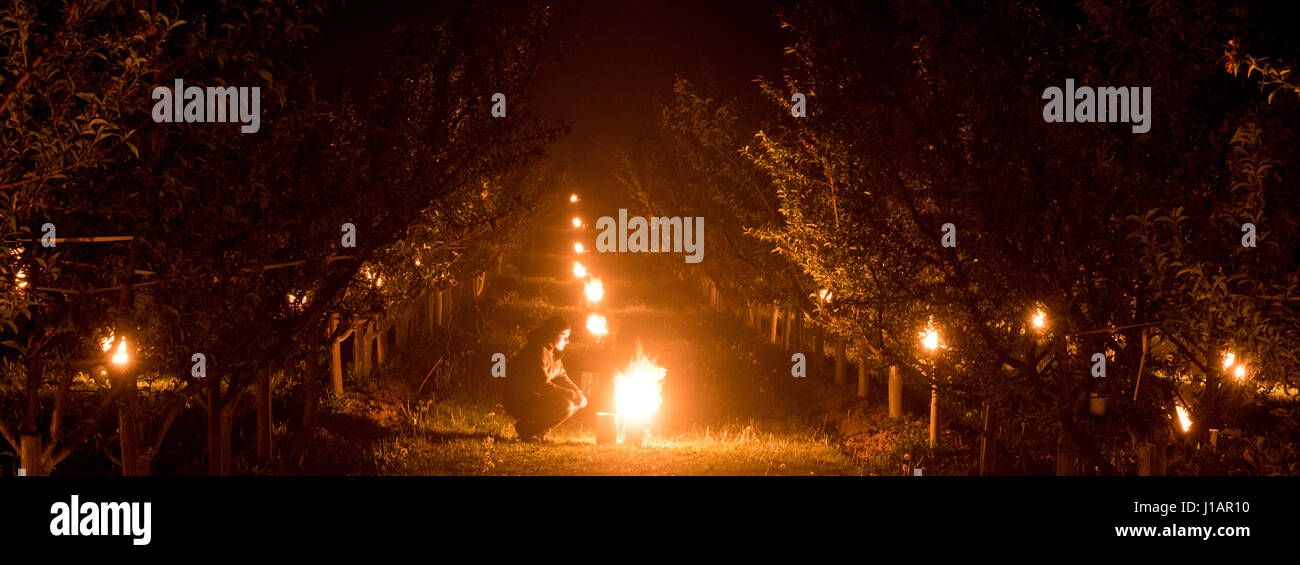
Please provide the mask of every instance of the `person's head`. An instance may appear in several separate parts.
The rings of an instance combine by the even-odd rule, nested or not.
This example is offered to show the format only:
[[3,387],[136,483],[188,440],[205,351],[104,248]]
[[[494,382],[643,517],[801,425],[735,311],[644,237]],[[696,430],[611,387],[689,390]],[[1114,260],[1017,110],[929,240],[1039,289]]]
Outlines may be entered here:
[[570,325],[565,319],[559,316],[553,316],[542,323],[537,330],[536,337],[542,343],[552,347],[558,351],[563,351],[569,342],[570,332]]

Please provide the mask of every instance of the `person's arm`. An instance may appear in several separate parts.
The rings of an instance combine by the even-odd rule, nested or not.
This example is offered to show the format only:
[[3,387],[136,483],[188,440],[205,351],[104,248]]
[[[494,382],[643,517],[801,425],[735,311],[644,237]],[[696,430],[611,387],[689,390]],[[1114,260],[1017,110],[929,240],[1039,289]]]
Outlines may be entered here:
[[[585,406],[587,402],[584,394],[580,388],[568,377],[567,372],[562,372],[558,376],[551,380],[551,384],[562,390],[568,395],[571,402]],[[561,365],[561,371],[563,370]]]

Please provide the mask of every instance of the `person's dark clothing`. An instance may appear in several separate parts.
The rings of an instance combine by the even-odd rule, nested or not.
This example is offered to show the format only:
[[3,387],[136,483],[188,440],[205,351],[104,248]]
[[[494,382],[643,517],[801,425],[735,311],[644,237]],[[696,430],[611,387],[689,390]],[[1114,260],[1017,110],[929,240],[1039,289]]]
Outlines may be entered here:
[[579,387],[568,378],[555,350],[550,344],[541,344],[534,341],[525,346],[513,362],[507,365],[505,404],[506,410],[517,419],[516,428],[520,438],[537,437],[566,420],[585,404],[585,398]]

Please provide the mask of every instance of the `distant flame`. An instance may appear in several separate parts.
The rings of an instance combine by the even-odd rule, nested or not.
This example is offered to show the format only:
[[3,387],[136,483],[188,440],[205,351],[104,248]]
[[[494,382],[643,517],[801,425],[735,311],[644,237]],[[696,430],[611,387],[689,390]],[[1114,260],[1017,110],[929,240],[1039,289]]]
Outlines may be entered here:
[[572,203],[576,203],[578,201],[578,197],[576,194],[572,194],[570,197],[569,201]]
[[574,228],[580,228],[582,225],[582,220],[578,217],[574,217],[572,220],[572,224]]
[[112,363],[119,365],[124,365],[129,362],[129,355],[127,351],[127,344],[124,338],[119,344],[117,349],[112,358]]
[[615,376],[616,404],[618,412],[626,419],[634,421],[647,420],[657,412],[662,403],[661,388],[666,375],[666,369],[658,366],[651,359],[640,357],[631,363],[625,372],[620,372]]
[[1188,409],[1181,405],[1176,404],[1175,406],[1183,431],[1186,432],[1190,430],[1192,423]]
[[1038,309],[1032,319],[1032,323],[1035,328],[1040,329],[1044,328],[1046,324],[1046,320],[1045,313],[1040,309]]
[[580,254],[584,252],[584,246],[579,242],[575,242],[573,248],[574,246],[575,253]]
[[1243,365],[1238,365],[1235,370],[1235,376],[1238,381],[1244,381],[1246,374],[1246,367]]
[[577,278],[581,278],[586,276],[587,272],[584,266],[579,262],[575,261],[573,264],[573,270],[572,268],[573,275]]
[[588,301],[591,302],[598,302],[602,299],[604,294],[602,280],[594,278],[585,284],[584,290]]
[[927,328],[927,330],[921,333],[922,345],[928,350],[933,351],[939,347],[939,336],[936,330],[932,328]]
[[1224,369],[1226,370],[1232,367],[1235,363],[1235,354],[1230,352],[1226,352],[1224,356]]
[[593,313],[588,316],[586,324],[588,331],[597,336],[602,336],[607,335],[608,331],[606,318],[602,315]]

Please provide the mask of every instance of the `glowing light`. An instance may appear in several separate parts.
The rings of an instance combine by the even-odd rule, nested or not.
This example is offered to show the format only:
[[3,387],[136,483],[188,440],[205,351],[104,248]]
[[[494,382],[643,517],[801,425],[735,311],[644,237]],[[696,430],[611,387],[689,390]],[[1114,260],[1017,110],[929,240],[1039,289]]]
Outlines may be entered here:
[[662,385],[666,375],[666,369],[655,364],[653,360],[642,357],[632,362],[625,372],[618,372],[614,378],[617,410],[626,419],[636,421],[647,420],[657,412],[662,404]]
[[1246,374],[1246,367],[1243,365],[1237,365],[1237,366],[1234,372],[1235,378],[1239,381],[1244,381]]
[[572,270],[573,274],[576,278],[582,278],[587,275],[587,271],[583,265],[580,262],[574,261]]
[[939,334],[934,328],[930,327],[920,333],[922,344],[925,349],[932,352],[940,347]]
[[1046,318],[1045,314],[1042,309],[1038,309],[1034,315],[1032,319],[1032,323],[1035,328],[1040,330],[1046,327]]
[[604,336],[608,334],[607,321],[604,315],[593,313],[587,317],[586,326],[589,332],[596,336]]
[[103,352],[107,352],[111,349],[113,344],[115,340],[113,336],[109,336],[101,340],[101,348]]
[[584,289],[585,294],[589,302],[598,302],[602,299],[604,294],[602,281],[597,278],[592,278],[585,284]]
[[578,196],[575,194],[571,194],[570,198],[569,199],[570,203],[576,203],[578,200]]
[[580,254],[584,252],[584,248],[581,242],[575,242],[573,248],[574,246],[575,253]]
[[20,271],[16,273],[16,284],[17,288],[21,289],[28,286],[28,282],[24,280],[27,276],[25,271]]
[[828,289],[821,289],[818,293],[818,297],[821,302],[825,303],[829,303],[833,296],[833,293]]
[[127,344],[124,338],[119,344],[111,359],[114,364],[121,366],[126,364],[131,360],[127,351]]
[[1224,355],[1224,363],[1223,367],[1226,370],[1232,367],[1235,363],[1235,354],[1227,351]]
[[1192,425],[1192,421],[1188,409],[1181,405],[1176,404],[1175,406],[1181,426],[1184,432],[1189,431]]
[[295,295],[291,294],[287,294],[287,299],[290,304],[294,303],[296,299]]
[[582,220],[578,217],[574,217],[572,220],[572,224],[574,228],[578,228],[582,227]]

